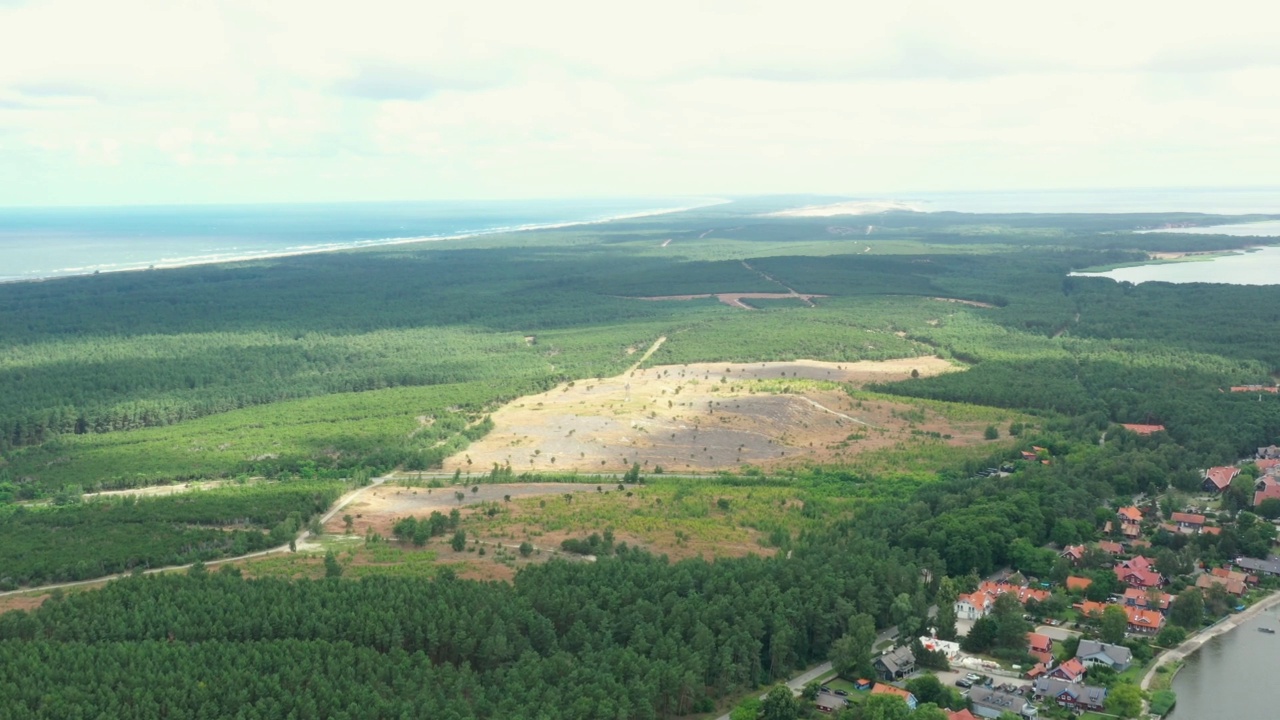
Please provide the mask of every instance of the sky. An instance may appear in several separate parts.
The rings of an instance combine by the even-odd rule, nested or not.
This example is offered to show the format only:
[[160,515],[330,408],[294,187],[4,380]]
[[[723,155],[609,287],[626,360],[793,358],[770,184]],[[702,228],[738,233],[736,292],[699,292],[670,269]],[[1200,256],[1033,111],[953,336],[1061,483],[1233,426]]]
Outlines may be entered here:
[[1280,13],[1271,2],[1215,1],[934,2],[649,0],[645,2],[450,0],[0,0],[0,205],[45,205],[650,196],[809,193],[886,197],[908,191],[1280,185]]

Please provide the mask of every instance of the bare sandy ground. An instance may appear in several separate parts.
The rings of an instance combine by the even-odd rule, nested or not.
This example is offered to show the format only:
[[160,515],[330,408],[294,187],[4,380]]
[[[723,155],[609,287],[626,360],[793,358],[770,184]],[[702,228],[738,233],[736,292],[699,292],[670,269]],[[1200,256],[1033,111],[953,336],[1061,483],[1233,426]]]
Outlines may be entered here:
[[874,214],[893,211],[904,211],[917,212],[921,209],[913,204],[897,201],[849,201],[825,205],[810,206],[780,211],[766,214],[765,217],[825,217]]
[[[809,459],[832,459],[848,451],[851,435],[854,453],[887,446],[909,437],[912,430],[951,434],[957,444],[979,439],[984,427],[957,427],[936,416],[906,420],[908,405],[886,401],[857,402],[844,391],[799,383],[789,392],[780,392],[789,380],[815,380],[859,384],[906,379],[914,370],[924,377],[954,370],[955,366],[935,356],[878,362],[832,363],[807,360],[749,364],[709,363],[639,369],[607,380],[583,380],[511,402],[492,415],[496,427],[489,435],[444,462],[445,471],[486,472],[495,464],[511,466],[514,471],[622,472],[636,462],[648,471],[659,465],[668,472],[701,471],[736,468],[746,463],[766,467]],[[760,387],[761,380],[782,381]]]
[[787,293],[756,293],[728,293],[637,297],[632,299],[651,301],[681,301],[713,297],[727,305],[741,309],[752,310],[758,309],[746,303],[742,300],[757,299],[794,299],[799,300],[812,307],[812,299],[829,297],[827,295],[815,294]]
[[192,482],[169,485],[150,486],[146,487],[90,493],[85,493],[84,498],[132,496],[139,497],[160,497],[184,493],[198,490],[213,489],[226,485],[229,481],[223,480],[213,480],[215,481]]

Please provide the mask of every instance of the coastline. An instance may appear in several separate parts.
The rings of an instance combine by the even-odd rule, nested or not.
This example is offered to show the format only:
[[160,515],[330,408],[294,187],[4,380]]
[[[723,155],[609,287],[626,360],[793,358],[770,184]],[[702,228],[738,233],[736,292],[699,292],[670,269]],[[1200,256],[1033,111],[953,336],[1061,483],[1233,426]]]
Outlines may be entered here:
[[1195,653],[1209,640],[1237,629],[1239,626],[1270,608],[1280,604],[1280,591],[1276,591],[1246,610],[1229,616],[1211,626],[1200,631],[1177,646],[1162,653],[1144,675],[1139,685],[1143,691],[1148,690],[1151,682],[1155,676],[1158,668],[1182,660]]
[[173,269],[203,265],[238,263],[324,253],[358,250],[431,242],[458,240],[511,233],[579,227],[685,212],[730,203],[726,198],[693,205],[633,212],[599,219],[501,227],[485,230],[447,235],[391,238],[321,246],[304,246],[256,254],[225,257],[217,256],[200,256],[167,262],[161,260],[144,267],[126,267],[114,269],[97,270],[36,277],[0,278],[0,284],[36,283],[101,274]]

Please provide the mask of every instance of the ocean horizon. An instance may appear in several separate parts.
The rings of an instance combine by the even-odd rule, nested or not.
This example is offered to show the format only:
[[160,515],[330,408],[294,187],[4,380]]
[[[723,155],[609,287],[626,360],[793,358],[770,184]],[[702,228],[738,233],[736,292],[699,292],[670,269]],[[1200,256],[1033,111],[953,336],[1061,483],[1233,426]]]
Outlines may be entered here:
[[643,198],[637,199],[512,201],[446,201],[373,203],[13,208],[0,208],[0,282],[32,281],[99,273],[171,268],[479,236],[504,232],[565,227],[674,212],[712,205],[723,201],[704,198]]

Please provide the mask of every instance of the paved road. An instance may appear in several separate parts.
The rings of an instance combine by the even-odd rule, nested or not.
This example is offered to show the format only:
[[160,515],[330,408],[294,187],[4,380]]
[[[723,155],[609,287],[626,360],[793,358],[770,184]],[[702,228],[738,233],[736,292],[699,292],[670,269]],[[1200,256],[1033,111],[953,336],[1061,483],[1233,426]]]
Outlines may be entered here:
[[[0,597],[19,594],[48,591],[96,584],[131,576],[132,573],[122,573],[85,580],[52,584],[25,588],[0,593]],[[364,492],[387,481],[388,477],[380,477],[372,480],[369,485],[354,489],[342,496],[328,512],[322,516],[320,522],[324,524]],[[289,551],[289,543],[276,547],[239,556],[214,560],[204,563],[207,567]],[[181,565],[169,566],[144,570],[143,574],[160,573],[190,568],[193,563]],[[310,532],[304,529],[295,540],[295,545],[303,543],[310,537]]]

